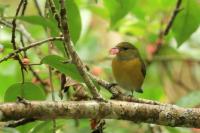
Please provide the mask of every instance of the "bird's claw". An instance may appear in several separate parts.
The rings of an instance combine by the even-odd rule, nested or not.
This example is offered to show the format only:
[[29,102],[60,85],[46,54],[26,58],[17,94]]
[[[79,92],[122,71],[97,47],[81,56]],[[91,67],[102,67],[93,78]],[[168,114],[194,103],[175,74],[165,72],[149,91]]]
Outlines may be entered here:
[[108,101],[101,97],[94,97],[93,99],[99,102],[106,102],[107,104]]
[[72,62],[72,60],[66,60],[61,62],[64,64],[67,64]]
[[112,95],[110,99],[115,100],[120,99],[120,96],[118,95]]
[[108,86],[109,89],[113,87],[119,85],[116,83],[110,83]]
[[25,105],[28,105],[29,104],[28,100],[25,99],[19,96],[17,98],[17,102],[21,103]]

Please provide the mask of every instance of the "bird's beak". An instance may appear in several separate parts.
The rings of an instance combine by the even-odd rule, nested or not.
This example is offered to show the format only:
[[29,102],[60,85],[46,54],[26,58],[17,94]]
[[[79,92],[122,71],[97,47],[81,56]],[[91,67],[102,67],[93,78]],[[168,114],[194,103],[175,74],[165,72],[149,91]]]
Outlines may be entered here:
[[112,47],[109,51],[109,52],[111,55],[115,55],[119,53],[119,49],[115,47],[113,49]]

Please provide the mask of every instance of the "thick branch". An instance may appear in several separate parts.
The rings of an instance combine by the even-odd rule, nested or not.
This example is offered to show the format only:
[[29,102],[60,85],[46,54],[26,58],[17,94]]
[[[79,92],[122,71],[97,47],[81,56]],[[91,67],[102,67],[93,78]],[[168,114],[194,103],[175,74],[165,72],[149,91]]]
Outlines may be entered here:
[[174,126],[191,127],[200,128],[200,108],[184,108],[173,105],[153,105],[137,103],[120,101],[97,102],[95,101],[67,101],[65,102],[29,102],[25,104],[23,103],[5,103],[0,105],[0,111],[1,115],[0,120],[3,121],[13,120],[26,119],[34,119],[41,120],[61,118],[71,118],[75,119],[88,118],[113,119],[130,120],[128,121],[138,122],[151,123],[168,126]]

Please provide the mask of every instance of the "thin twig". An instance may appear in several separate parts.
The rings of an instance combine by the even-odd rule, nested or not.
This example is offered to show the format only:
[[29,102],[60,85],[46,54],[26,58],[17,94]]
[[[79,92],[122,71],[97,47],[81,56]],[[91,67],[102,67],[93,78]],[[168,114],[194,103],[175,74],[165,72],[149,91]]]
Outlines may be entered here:
[[10,58],[23,51],[26,51],[32,48],[43,44],[50,41],[61,40],[63,40],[63,37],[53,37],[40,41],[30,44],[30,45],[23,48],[19,48],[16,50],[10,53],[6,56],[4,58],[0,59],[0,63],[9,59]]
[[[31,36],[31,35],[24,27],[20,25],[21,26],[17,26],[16,29],[16,31],[23,34],[23,35],[27,40],[29,43],[33,42],[34,40]],[[9,28],[13,28],[12,24],[9,22],[1,18],[0,19],[0,24],[1,24]]]
[[[37,81],[39,81],[41,85],[45,88],[47,85],[48,84],[44,82],[38,74],[39,73],[35,72],[33,68],[29,65],[29,69],[34,77],[35,77]],[[43,89],[45,90],[46,93],[47,91],[47,89]],[[40,63],[40,65],[41,65],[41,64]]]
[[[25,47],[24,39],[22,33],[20,33],[20,41],[22,45],[22,47]],[[27,54],[24,50],[24,58],[27,58]]]
[[[50,66],[48,67],[49,71],[49,75],[50,85],[51,91],[52,101],[56,102],[55,101],[55,93],[53,84],[52,75],[52,71]],[[56,133],[56,121],[53,117],[52,121],[53,123],[53,133]]]
[[16,19],[19,13],[21,6],[22,8],[23,0],[21,0],[16,10],[15,16],[12,21],[12,26],[13,24],[12,31],[12,38],[11,42],[13,45],[13,49],[16,50],[17,48],[15,40],[15,36],[16,26]]
[[38,2],[38,0],[34,0],[34,3],[37,10],[40,16],[43,16],[42,11]]
[[[39,81],[44,88],[45,88],[46,85],[47,85],[40,77],[34,70],[31,65],[28,65],[29,69],[34,77],[35,77],[37,81]],[[34,2],[36,6],[39,13],[40,15],[41,11],[41,10],[37,1],[38,0],[34,0]],[[23,16],[24,15],[27,3],[27,0],[25,0],[24,3],[24,7],[21,14]],[[23,38],[23,34],[21,32],[20,34],[20,40],[22,44],[23,47],[25,47]],[[24,57],[27,58],[28,58],[27,55],[26,51],[24,51]],[[47,90],[45,89],[44,90],[47,92]]]
[[[21,16],[25,16],[24,15],[27,5],[27,0],[23,0],[23,4],[22,9]],[[24,47],[25,47],[23,36],[22,32],[21,34],[20,32],[20,40],[23,48]],[[25,81],[25,77],[23,69],[23,67],[21,67],[22,77],[22,83],[26,82]],[[24,51],[24,57],[27,57],[26,51]],[[24,65],[24,67],[25,67],[25,66]]]
[[36,120],[32,118],[33,119],[26,119],[24,118],[16,121],[10,121],[3,125],[5,127],[16,127],[26,124],[30,122],[34,122]]
[[[52,71],[51,66],[48,66],[49,72],[50,87],[51,91],[52,101],[55,102],[55,92],[53,84],[52,75]],[[56,133],[56,120],[57,119],[53,118],[52,119],[53,124],[52,122],[52,129],[53,127],[52,132],[55,133]],[[51,41],[49,41],[48,50],[49,54],[51,54],[51,45],[53,45],[53,42]],[[46,34],[49,36],[50,33],[48,28],[45,28]],[[45,13],[45,17],[48,17],[48,15],[46,11]],[[48,1],[46,1],[46,5],[48,8]]]
[[[30,71],[31,71],[32,75],[36,78],[36,80],[40,82],[43,87],[45,88],[46,84],[47,85],[40,77],[34,70],[32,67],[33,66],[29,64],[28,66]],[[24,47],[25,47],[24,41],[22,33],[20,33],[20,40],[23,48]],[[26,51],[24,51],[24,57],[27,58],[28,58]],[[40,63],[40,65],[41,65],[41,64]],[[46,89],[45,90],[46,92]]]
[[61,19],[58,13],[57,12],[55,4],[53,0],[48,0],[49,4],[50,7],[55,19],[56,19],[56,20],[58,24],[58,28],[61,29]]
[[21,15],[22,17],[25,13],[25,12],[27,5],[27,0],[23,0],[23,5]]
[[[159,33],[158,37],[155,43],[156,47],[156,49],[153,54],[154,57],[157,53],[159,53],[160,50],[163,44],[164,39],[165,35],[166,37],[168,33],[171,28],[172,25],[176,17],[180,10],[180,5],[181,7],[182,0],[177,0],[176,7],[173,12],[173,14],[168,23],[167,24],[166,28],[163,30],[162,29],[163,21],[161,21],[161,29]],[[152,60],[150,60],[147,65],[150,65],[152,62]]]
[[[49,68],[49,74],[50,86],[52,98],[52,101],[55,101],[55,96],[53,83],[52,76],[52,69],[49,65],[48,70]],[[50,46],[49,48],[49,53],[51,53]]]
[[[23,35],[27,40],[29,43],[34,42],[34,40],[31,36],[31,34],[23,27],[25,26],[19,25],[21,26],[16,26],[16,31],[23,34]],[[0,20],[0,24],[1,24],[9,28],[13,28],[13,26],[10,22],[5,20],[2,18]]]
[[182,0],[177,0],[176,6],[173,12],[171,19],[170,19],[168,24],[167,25],[165,30],[164,33],[165,36],[168,34],[171,27],[177,15],[180,11],[180,7],[182,2]]
[[[17,48],[15,38],[16,40],[16,23],[17,17],[21,8],[23,8],[23,12],[21,13],[23,13],[26,7],[26,3],[25,5],[24,0],[21,0],[16,10],[15,16],[12,21],[12,26],[13,24],[12,31],[12,37],[11,42],[14,50],[18,49]],[[18,54],[16,54],[15,57],[18,61],[21,67],[22,81],[23,84],[24,82],[24,70],[26,70],[26,68],[22,62]]]

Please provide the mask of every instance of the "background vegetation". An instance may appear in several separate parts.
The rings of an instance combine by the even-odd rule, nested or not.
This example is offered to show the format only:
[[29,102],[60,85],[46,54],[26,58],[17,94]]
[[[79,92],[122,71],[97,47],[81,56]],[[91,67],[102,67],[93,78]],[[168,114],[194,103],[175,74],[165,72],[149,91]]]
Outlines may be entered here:
[[[69,28],[72,41],[78,54],[93,74],[113,83],[114,81],[110,65],[111,59],[108,53],[109,49],[121,41],[128,41],[134,44],[139,50],[143,58],[148,65],[146,78],[143,86],[144,94],[136,94],[133,96],[176,104],[185,107],[199,107],[200,103],[200,93],[199,89],[200,85],[200,28],[199,30],[200,19],[199,15],[200,9],[200,0],[182,0],[181,5],[170,29],[169,33],[165,35],[164,33],[176,8],[177,0],[66,0]],[[27,66],[28,71],[24,72],[25,84],[21,85],[22,79],[20,66],[17,60],[11,59],[1,62],[0,67],[0,102],[16,101],[16,96],[22,96],[29,100],[52,100],[51,82],[49,76],[50,71],[52,75],[55,100],[61,100],[59,96],[60,84],[60,72],[64,73],[79,81],[80,75],[74,72],[73,67],[66,65],[60,64],[56,61],[61,60],[65,61],[63,57],[68,57],[63,53],[64,49],[59,41],[56,41],[51,44],[47,43],[29,50],[25,53],[22,52],[19,56],[24,62],[28,61],[31,68]],[[31,36],[26,37],[18,32],[16,32],[16,41],[17,47],[22,47],[24,41],[25,47],[31,43],[51,37],[56,37],[60,35],[56,22],[50,12],[45,18],[45,0],[33,1],[28,1],[26,10],[24,15],[17,17],[17,26],[21,29],[25,29]],[[0,60],[13,51],[11,41],[12,29],[4,23],[11,24],[20,0],[0,0]],[[199,129],[178,128],[174,128],[145,124],[138,124],[126,121],[106,120],[105,132],[124,133],[130,132],[145,133],[157,132],[176,133],[185,133],[200,132]],[[58,133],[67,132],[73,133],[78,132],[90,132],[90,120],[69,120],[61,119],[56,121],[56,129]],[[52,132],[52,121],[37,121],[14,128],[1,128],[2,132],[15,133],[19,132],[24,133],[30,132],[35,133]],[[100,92],[104,97],[108,98],[112,95],[101,87]],[[69,100],[73,94],[73,90],[70,86],[68,93],[63,100]],[[58,9],[58,0],[55,0]],[[37,8],[36,4],[39,4],[39,8]],[[49,66],[54,69],[48,69]],[[39,76],[41,80],[36,77]]]

